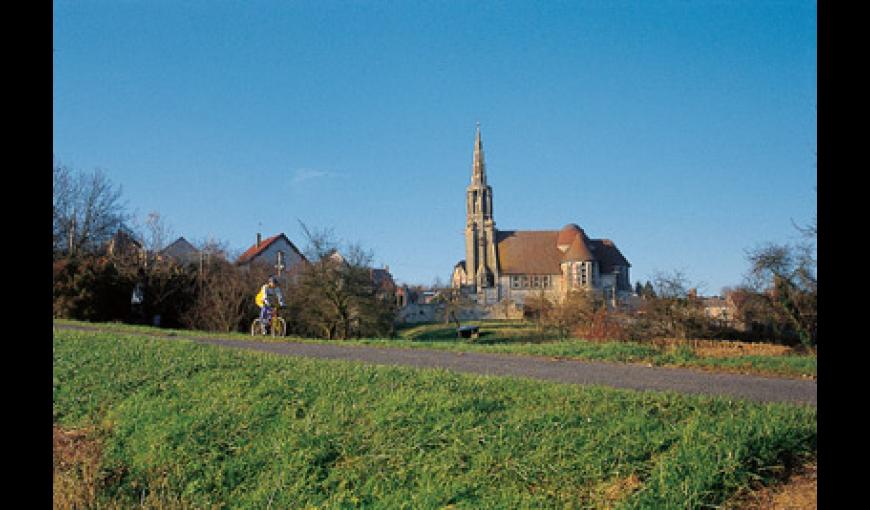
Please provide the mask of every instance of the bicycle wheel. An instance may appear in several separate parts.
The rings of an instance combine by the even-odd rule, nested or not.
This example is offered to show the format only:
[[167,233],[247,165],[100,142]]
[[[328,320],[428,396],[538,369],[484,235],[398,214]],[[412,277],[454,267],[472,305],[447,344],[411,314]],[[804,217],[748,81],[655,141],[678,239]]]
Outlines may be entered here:
[[280,317],[276,317],[273,322],[272,335],[274,337],[284,337],[286,333],[286,323],[284,319]]
[[259,336],[265,334],[261,321],[261,319],[257,318],[252,321],[251,327],[251,336]]

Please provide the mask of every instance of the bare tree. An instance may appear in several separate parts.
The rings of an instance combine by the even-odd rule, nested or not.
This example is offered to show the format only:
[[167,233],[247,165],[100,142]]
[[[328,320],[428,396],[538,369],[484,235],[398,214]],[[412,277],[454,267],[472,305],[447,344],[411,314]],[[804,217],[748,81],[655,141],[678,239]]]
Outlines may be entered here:
[[815,345],[817,341],[817,281],[814,256],[810,245],[806,243],[797,245],[779,244],[769,244],[747,251],[747,260],[751,263],[747,278],[748,286],[756,291],[759,297],[769,303],[771,308],[795,331],[804,345]]
[[56,252],[74,255],[84,251],[92,252],[101,248],[111,237],[130,217],[121,201],[121,188],[114,186],[102,170],[96,169],[91,173],[76,172],[63,165],[55,163],[53,170],[53,244]]
[[571,290],[565,297],[552,303],[544,322],[548,328],[554,330],[560,338],[565,338],[579,329],[592,324],[596,308],[596,302],[589,293],[583,290]]
[[142,239],[143,245],[147,251],[156,255],[167,246],[168,243],[174,235],[173,231],[161,214],[155,211],[151,211],[146,217],[142,228],[138,235]]
[[331,230],[311,230],[300,221],[308,242],[305,252],[308,263],[301,267],[289,292],[288,310],[292,326],[302,333],[332,339],[343,339],[363,335],[391,334],[394,318],[395,300],[393,296],[386,296],[374,284],[371,266],[372,254],[361,247],[358,243],[347,246],[342,254],[338,249],[339,245]]
[[204,263],[204,269],[200,274],[199,288],[195,302],[183,319],[187,326],[196,329],[230,332],[245,328],[247,321],[256,315],[256,306],[253,300],[258,288],[268,275],[268,268],[256,265],[243,269],[238,267],[221,257],[214,257]]
[[[432,301],[438,304],[445,324],[449,324],[452,320],[457,326],[457,328],[461,327],[460,317],[466,311],[474,307],[474,303],[471,298],[462,292],[461,289],[443,285],[432,289],[436,292]],[[435,282],[439,283],[440,279]]]
[[684,338],[704,336],[707,332],[709,323],[705,315],[702,302],[697,298],[683,270],[675,270],[670,272],[658,271],[653,276],[653,291],[645,297],[639,317],[632,328],[636,339],[644,339],[668,337]]

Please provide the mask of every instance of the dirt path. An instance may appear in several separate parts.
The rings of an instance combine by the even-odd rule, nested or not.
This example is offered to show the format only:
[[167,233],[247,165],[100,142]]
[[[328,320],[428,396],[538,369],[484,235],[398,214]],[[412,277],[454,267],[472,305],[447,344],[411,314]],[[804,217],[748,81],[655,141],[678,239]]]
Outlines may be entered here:
[[[682,393],[726,396],[763,402],[788,402],[817,406],[817,390],[816,381],[704,372],[689,369],[656,367],[632,364],[567,360],[538,357],[497,354],[448,352],[434,350],[342,345],[337,343],[312,344],[306,343],[274,343],[199,337],[192,335],[165,336],[150,334],[141,334],[157,338],[193,340],[198,343],[291,356],[364,362],[369,364],[410,366],[420,368],[441,368],[465,373],[519,377],[573,384],[596,385],[637,390],[677,391]],[[54,328],[107,331],[112,329],[98,326],[79,326],[55,324]]]

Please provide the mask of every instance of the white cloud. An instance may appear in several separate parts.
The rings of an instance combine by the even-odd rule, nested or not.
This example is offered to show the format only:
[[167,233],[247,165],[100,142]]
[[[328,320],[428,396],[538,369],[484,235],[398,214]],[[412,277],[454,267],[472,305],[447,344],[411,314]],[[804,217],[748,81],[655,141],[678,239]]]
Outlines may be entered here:
[[309,180],[332,176],[336,174],[327,171],[311,169],[297,169],[291,181],[294,184],[298,184]]

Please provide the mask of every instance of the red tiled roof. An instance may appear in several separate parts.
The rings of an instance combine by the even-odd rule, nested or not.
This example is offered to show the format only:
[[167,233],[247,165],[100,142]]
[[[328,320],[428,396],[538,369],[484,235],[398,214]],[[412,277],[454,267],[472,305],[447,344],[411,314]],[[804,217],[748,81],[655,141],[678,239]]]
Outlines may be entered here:
[[282,233],[262,240],[258,246],[255,244],[243,253],[237,260],[237,264],[243,264],[249,262],[258,255],[269,247],[273,242],[282,237],[298,255],[304,260],[306,260],[304,256],[288,238]]

